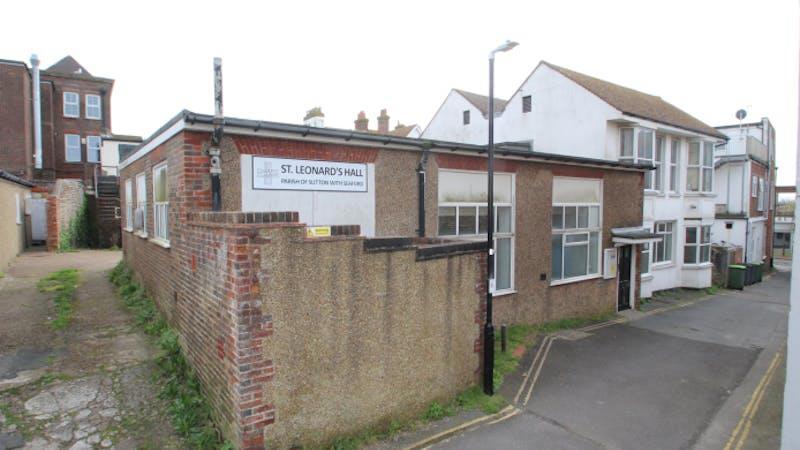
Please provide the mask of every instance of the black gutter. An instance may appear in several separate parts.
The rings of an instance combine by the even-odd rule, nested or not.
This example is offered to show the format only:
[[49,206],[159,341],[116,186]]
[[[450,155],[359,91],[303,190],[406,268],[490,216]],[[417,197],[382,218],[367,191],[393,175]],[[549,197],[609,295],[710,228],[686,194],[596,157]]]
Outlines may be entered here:
[[[384,144],[390,143],[415,147],[422,149],[441,149],[485,154],[487,150],[485,145],[468,144],[426,139],[399,137],[393,137],[333,128],[319,128],[283,123],[225,117],[226,126],[301,134],[331,138],[339,138],[347,140],[356,139]],[[509,143],[495,144],[495,149],[498,155],[527,158],[537,158],[552,161],[586,165],[590,164],[616,168],[640,170],[652,170],[656,168],[651,165],[624,163],[601,159],[576,157],[532,151],[529,143]],[[182,114],[185,120],[191,124],[200,124],[213,125],[213,116],[198,114],[184,110]],[[166,129],[173,124],[169,123],[161,129]],[[150,141],[150,137],[143,145]]]
[[[242,128],[254,131],[276,131],[301,135],[343,139],[347,141],[355,139],[388,145],[389,143],[417,148],[422,150],[440,149],[481,154],[486,154],[487,150],[486,146],[428,139],[400,137],[394,136],[387,140],[387,136],[328,127],[320,128],[276,122],[262,121],[225,117],[224,126]],[[645,171],[654,170],[655,166],[636,163],[627,163],[602,159],[579,157],[533,151],[529,142],[522,143],[505,143],[495,144],[495,156],[516,157],[527,159],[532,158],[561,163],[584,165],[593,165],[612,168]],[[213,125],[213,116],[195,113],[187,110],[182,110],[142,142],[131,154],[132,155],[178,122],[185,121],[189,124]]]
[[35,187],[34,183],[17,176],[4,170],[0,169],[0,179],[4,179],[11,182],[27,187]]

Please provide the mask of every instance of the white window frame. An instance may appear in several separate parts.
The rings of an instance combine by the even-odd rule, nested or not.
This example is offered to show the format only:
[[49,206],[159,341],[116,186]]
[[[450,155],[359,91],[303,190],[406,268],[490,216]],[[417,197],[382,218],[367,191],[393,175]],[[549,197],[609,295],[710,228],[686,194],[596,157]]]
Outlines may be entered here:
[[[62,101],[63,105],[62,108],[63,116],[69,118],[80,118],[80,97],[79,93],[68,91],[64,91],[62,95]],[[75,112],[73,113],[68,112],[68,108],[74,108]],[[71,97],[74,96],[74,99],[68,100],[68,97]]]
[[753,198],[757,198],[758,196],[758,178],[756,175],[752,175],[751,188],[751,197]]
[[134,221],[133,183],[133,179],[129,178],[125,182],[125,230],[130,232],[133,231]]
[[763,212],[765,208],[765,182],[764,178],[760,177],[758,179],[758,192],[757,211]]
[[653,162],[656,168],[652,173],[652,189],[658,192],[664,192],[665,188],[664,182],[665,180],[664,174],[666,165],[665,162],[665,158],[667,151],[666,145],[667,139],[665,135],[656,135],[653,153]]
[[[82,162],[82,150],[81,139],[80,135],[74,134],[64,134],[64,158],[65,162],[72,163],[78,163]],[[70,157],[70,149],[77,150],[77,159]],[[77,147],[74,145],[70,145],[70,139],[73,138],[77,140]]]
[[[93,135],[95,136],[86,136],[87,162],[94,163],[101,163],[101,156],[102,140],[100,136]],[[96,159],[93,159],[92,146],[92,141],[97,143],[95,157],[96,155]]]
[[[664,266],[673,264],[675,256],[675,238],[676,222],[672,221],[660,221],[654,223],[654,234],[661,236],[662,240],[659,242],[655,242],[652,249],[653,255],[652,261],[655,266]],[[667,244],[669,246],[670,259],[662,258],[667,250]],[[670,242],[668,244],[666,237],[671,236]]]
[[669,150],[670,154],[669,165],[669,185],[666,189],[671,193],[679,193],[680,187],[680,166],[681,146],[682,142],[679,138],[671,137],[670,140],[670,146]]
[[[487,202],[440,202],[437,208],[455,208],[455,234],[441,234],[437,218],[437,235],[441,237],[458,237],[471,240],[485,239],[486,233],[480,233],[480,207],[487,208]],[[494,249],[497,250],[497,243],[498,239],[510,239],[511,262],[510,267],[509,288],[498,289],[493,293],[496,295],[515,292],[515,209],[513,203],[494,201],[494,207],[495,211],[494,218]],[[460,212],[462,208],[474,208],[475,212],[475,229],[470,233],[460,231]],[[506,207],[510,209],[510,232],[499,231],[498,225],[499,217],[498,210]],[[498,259],[495,253],[494,263],[495,265],[495,279],[497,275],[497,265]],[[514,191],[512,187],[512,200],[513,199]],[[514,182],[514,178],[512,175],[512,186]]]
[[[619,160],[634,163],[649,165],[654,165],[656,141],[656,130],[644,127],[619,127],[619,135],[620,145],[618,150],[619,152]],[[625,130],[633,130],[631,155],[623,155],[623,149],[624,141],[623,137]],[[648,191],[655,191],[654,186],[654,175],[653,171],[646,171],[644,177],[644,188]],[[645,142],[639,138],[644,133],[649,133],[650,137],[650,154],[643,154],[640,148],[640,142]]]
[[[553,255],[551,255],[551,280],[550,285],[554,286],[598,278],[602,276],[603,232],[603,207],[602,203],[603,193],[603,183],[600,179],[599,202],[594,203],[580,202],[552,202],[551,217],[555,208],[562,208],[562,220],[561,227],[554,226],[551,219],[551,245],[557,234],[561,236],[561,278],[555,279],[552,272],[552,261]],[[587,238],[585,242],[587,247],[587,274],[583,275],[565,278],[564,271],[565,263],[564,248],[583,245],[583,241],[575,243],[567,243],[567,237],[586,233]],[[598,239],[597,243],[596,272],[589,274],[589,266],[591,255],[591,233],[597,233]],[[567,228],[564,222],[566,217],[565,207],[576,207],[575,228]],[[579,207],[588,207],[587,226],[581,227],[579,221]],[[597,207],[598,218],[596,226],[590,225],[591,207]],[[569,179],[567,176],[559,178]]]
[[[85,94],[85,118],[93,120],[102,120],[102,96],[95,94]],[[90,105],[90,99],[97,99],[97,105]],[[97,115],[90,114],[90,108],[92,109],[97,108]]]
[[[693,193],[709,194],[713,192],[713,160],[714,146],[712,141],[694,140],[689,143],[687,162],[686,192]],[[689,177],[688,172],[691,170],[698,170],[698,189],[691,189],[688,185]],[[691,160],[692,146],[697,144],[699,151],[697,164],[693,164]],[[706,153],[709,153],[710,148],[710,157],[708,162],[706,159]],[[706,176],[709,176],[710,180],[706,183]],[[704,188],[708,184],[708,191]]]
[[462,113],[462,125],[466,126],[471,124],[471,111],[469,110],[464,110]]
[[[169,188],[168,179],[167,162],[165,161],[153,167],[152,172],[153,209],[154,225],[154,229],[153,238],[169,244]],[[156,172],[163,170],[163,176],[165,177],[167,201],[156,201]]]
[[[695,225],[686,225],[684,232],[684,265],[689,266],[694,266],[710,264],[711,236],[711,225],[706,225],[699,224]],[[688,229],[695,228],[697,242],[687,242]],[[708,260],[703,261],[701,260],[703,247],[708,248]],[[693,262],[686,262],[686,255],[693,251],[695,260]],[[707,230],[707,234],[708,238],[706,242],[702,242],[705,235],[704,230]]]
[[[142,228],[136,231],[141,237],[148,237],[147,228],[147,204],[146,177],[146,172],[142,172],[136,175],[136,210],[142,210]],[[140,187],[143,188],[144,192],[140,192]],[[141,178],[143,181],[139,181]]]

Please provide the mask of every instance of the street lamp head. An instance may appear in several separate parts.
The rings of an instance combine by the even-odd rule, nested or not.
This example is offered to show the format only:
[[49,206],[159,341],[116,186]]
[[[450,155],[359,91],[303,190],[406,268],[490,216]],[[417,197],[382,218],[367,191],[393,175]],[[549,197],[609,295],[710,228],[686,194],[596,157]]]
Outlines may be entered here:
[[506,52],[512,49],[518,45],[520,45],[518,43],[514,41],[506,40],[506,41],[491,52],[492,57],[495,53],[502,52]]

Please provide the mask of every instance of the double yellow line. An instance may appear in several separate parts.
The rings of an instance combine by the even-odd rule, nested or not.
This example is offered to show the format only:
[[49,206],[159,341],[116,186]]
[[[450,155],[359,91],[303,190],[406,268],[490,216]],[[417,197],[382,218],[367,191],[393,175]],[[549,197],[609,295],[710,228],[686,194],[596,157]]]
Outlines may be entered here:
[[758,410],[764,394],[772,379],[782,357],[782,353],[780,350],[774,357],[768,369],[762,377],[751,397],[738,422],[724,448],[724,450],[740,450],[746,441],[751,429],[753,419]]

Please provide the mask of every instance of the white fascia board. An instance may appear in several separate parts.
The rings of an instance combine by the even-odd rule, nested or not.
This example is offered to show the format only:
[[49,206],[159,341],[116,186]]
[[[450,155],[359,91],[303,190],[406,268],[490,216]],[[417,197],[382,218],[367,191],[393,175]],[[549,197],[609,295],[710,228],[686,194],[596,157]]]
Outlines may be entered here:
[[699,132],[693,131],[659,122],[622,113],[621,118],[616,120],[619,122],[626,122],[635,123],[639,126],[647,128],[650,128],[662,133],[681,136],[686,138],[703,139],[707,139],[715,141],[724,141],[724,139]]
[[119,170],[125,169],[128,166],[149,153],[156,148],[186,128],[186,123],[184,119],[180,119],[174,124],[152,139],[141,147],[133,154],[120,163]]

